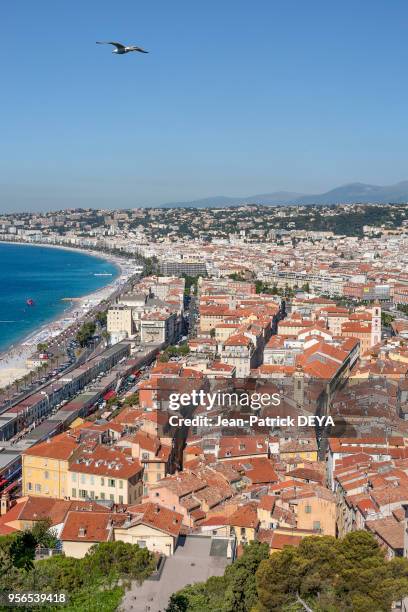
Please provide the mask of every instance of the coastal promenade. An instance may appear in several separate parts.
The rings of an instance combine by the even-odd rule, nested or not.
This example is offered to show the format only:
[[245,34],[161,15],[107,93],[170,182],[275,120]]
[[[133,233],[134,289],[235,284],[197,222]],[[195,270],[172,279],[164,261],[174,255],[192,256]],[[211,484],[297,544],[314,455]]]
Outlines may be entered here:
[[101,403],[105,394],[113,389],[120,395],[122,386],[129,375],[152,363],[163,345],[149,345],[138,351],[134,356],[130,356],[130,343],[125,341],[92,356],[70,371],[61,375],[51,382],[43,386],[40,393],[36,392],[31,394],[0,415],[0,438],[2,449],[0,456],[0,478],[18,486],[17,480],[21,472],[21,454],[29,448],[65,430],[79,417],[84,418],[93,412]]
[[[81,325],[93,315],[101,303],[107,303],[122,291],[132,277],[133,271],[129,261],[120,257],[104,255],[102,257],[119,268],[120,272],[118,278],[113,282],[87,295],[70,299],[70,306],[56,319],[44,325],[16,344],[12,345],[8,350],[0,354],[0,390],[29,373],[26,363],[28,357],[35,352],[38,343],[47,343],[49,348],[63,352],[63,343],[75,334]],[[82,251],[88,255],[96,256],[95,252]],[[48,247],[52,245],[38,245]]]
[[[89,310],[85,309],[67,327],[62,326],[57,336],[45,336],[49,341],[48,351],[53,352],[65,353],[65,348],[75,337],[79,329],[84,323],[92,321],[96,315],[99,309],[100,300],[96,299],[96,304],[92,305]],[[131,276],[123,278],[122,282],[118,282],[113,291],[111,287],[106,287],[102,291],[104,306],[106,308],[115,301],[117,297],[122,291],[126,291],[138,277]],[[8,406],[16,404],[27,394],[18,392],[17,384],[13,384],[7,389],[3,389],[3,402],[0,406],[0,410]],[[39,341],[43,342],[45,339],[39,340],[38,334],[28,341],[24,341],[17,350],[17,356],[19,360],[26,359],[35,349]],[[35,387],[36,392],[41,385],[37,384]],[[79,363],[82,363],[81,355]],[[1,397],[1,388],[0,390],[0,399]]]

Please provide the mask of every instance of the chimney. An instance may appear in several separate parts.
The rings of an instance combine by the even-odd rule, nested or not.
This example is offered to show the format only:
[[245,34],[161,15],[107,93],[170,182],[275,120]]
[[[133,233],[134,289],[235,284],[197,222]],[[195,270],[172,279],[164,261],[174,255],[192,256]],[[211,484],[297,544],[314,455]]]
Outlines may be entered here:
[[0,508],[0,515],[3,515],[7,513],[11,506],[11,502],[10,497],[8,493],[4,493],[1,495]]

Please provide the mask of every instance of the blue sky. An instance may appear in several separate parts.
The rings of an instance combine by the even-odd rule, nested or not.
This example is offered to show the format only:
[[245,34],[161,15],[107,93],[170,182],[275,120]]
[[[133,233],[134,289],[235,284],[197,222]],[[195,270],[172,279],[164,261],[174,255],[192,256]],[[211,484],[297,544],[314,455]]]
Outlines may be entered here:
[[[368,0],[333,2],[315,0],[205,0],[144,0],[70,0],[62,3],[54,0],[21,0],[4,4],[1,17],[0,176],[0,211],[51,209],[70,206],[139,206],[218,195],[247,195],[282,190],[316,193],[353,180],[383,184],[408,179],[408,69],[408,3],[404,0]],[[95,40],[115,40],[143,45],[151,54],[111,55],[111,48],[95,45]]]

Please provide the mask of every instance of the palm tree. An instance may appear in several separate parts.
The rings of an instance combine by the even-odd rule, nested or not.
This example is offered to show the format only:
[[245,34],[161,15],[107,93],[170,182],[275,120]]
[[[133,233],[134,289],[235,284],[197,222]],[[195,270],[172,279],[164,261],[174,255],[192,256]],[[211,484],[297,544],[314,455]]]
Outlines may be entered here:
[[25,387],[28,380],[28,374],[26,374],[21,378],[21,382],[24,387]]

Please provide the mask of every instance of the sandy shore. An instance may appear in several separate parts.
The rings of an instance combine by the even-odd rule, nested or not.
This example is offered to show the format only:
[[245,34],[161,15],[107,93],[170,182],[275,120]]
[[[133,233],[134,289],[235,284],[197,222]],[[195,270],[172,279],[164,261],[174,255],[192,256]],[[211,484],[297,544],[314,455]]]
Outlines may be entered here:
[[82,297],[68,296],[66,297],[75,297],[75,302],[68,302],[69,306],[58,318],[44,325],[19,342],[10,346],[8,350],[0,354],[0,389],[5,387],[14,381],[21,378],[30,371],[26,364],[27,359],[35,352],[38,343],[48,341],[57,336],[75,322],[79,322],[86,314],[90,310],[102,301],[107,299],[115,291],[128,280],[131,275],[127,262],[116,257],[82,249],[72,248],[56,245],[39,244],[31,245],[31,243],[17,242],[10,241],[9,244],[23,244],[48,248],[57,248],[74,251],[80,251],[86,254],[104,259],[116,265],[120,271],[119,276],[111,283],[102,288]]

